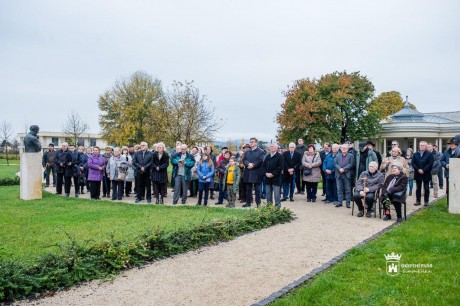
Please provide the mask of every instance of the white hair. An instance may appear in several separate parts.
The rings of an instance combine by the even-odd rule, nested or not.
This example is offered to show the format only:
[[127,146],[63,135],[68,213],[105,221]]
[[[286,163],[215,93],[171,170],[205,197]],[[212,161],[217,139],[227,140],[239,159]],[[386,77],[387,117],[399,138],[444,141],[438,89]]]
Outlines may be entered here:
[[340,145],[336,143],[335,142],[332,146],[332,148],[340,148]]
[[374,161],[371,161],[369,164],[369,166],[374,165],[376,167],[378,167],[378,163]]
[[146,142],[142,142],[139,144],[147,146],[148,148],[148,143]]
[[121,148],[116,147],[112,150],[115,152],[121,152],[120,149]]
[[61,146],[63,145],[68,146],[68,143],[67,142],[63,142],[62,141]]
[[289,147],[294,146],[292,147],[296,147],[296,146],[294,142],[290,142],[288,146]]
[[275,147],[279,148],[279,145],[276,143],[271,143],[271,146],[277,146]]

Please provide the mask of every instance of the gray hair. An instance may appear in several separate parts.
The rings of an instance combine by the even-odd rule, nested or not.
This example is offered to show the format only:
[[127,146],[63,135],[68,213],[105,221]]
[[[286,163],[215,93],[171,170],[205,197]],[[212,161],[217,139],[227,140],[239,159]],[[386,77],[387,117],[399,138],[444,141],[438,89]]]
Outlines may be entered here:
[[296,146],[294,142],[290,142],[288,146],[289,147],[294,146],[292,147],[296,147]]
[[398,168],[401,172],[403,169],[402,165],[399,163],[394,163],[391,167],[393,168],[394,167]]
[[369,164],[369,166],[373,165],[378,168],[378,163],[374,161],[371,161]]
[[270,146],[277,146],[275,147],[279,148],[279,145],[276,143],[271,143]]
[[121,151],[119,147],[115,147],[113,150],[114,152],[118,152],[121,153]]

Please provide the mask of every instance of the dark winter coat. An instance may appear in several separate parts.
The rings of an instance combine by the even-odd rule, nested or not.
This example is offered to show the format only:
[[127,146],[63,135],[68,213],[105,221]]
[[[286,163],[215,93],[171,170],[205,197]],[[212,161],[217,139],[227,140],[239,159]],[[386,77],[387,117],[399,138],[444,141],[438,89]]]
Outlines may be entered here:
[[294,173],[298,170],[301,165],[301,159],[302,157],[299,152],[295,151],[294,150],[293,155],[291,159],[291,151],[287,151],[283,153],[282,154],[284,162],[284,176],[286,180],[289,180],[291,175],[290,174],[288,170],[289,169],[293,168],[294,169]]
[[393,179],[396,176],[393,174],[391,174],[386,178],[382,188],[382,199],[387,194],[392,202],[404,203],[406,198],[406,197],[405,193],[402,198],[398,198],[394,197],[393,196],[394,193],[402,191],[406,189],[408,182],[408,177],[404,174],[401,172],[396,181],[393,187],[388,191],[387,189],[389,185],[389,184]]
[[282,178],[282,172],[284,168],[284,159],[280,152],[276,152],[272,157],[270,153],[266,156],[262,166],[263,170],[263,175],[265,176],[265,174],[270,173],[274,176],[270,178],[266,177],[265,178],[267,186],[268,185],[270,185],[281,186]]
[[444,172],[446,178],[449,178],[449,169],[446,167],[449,163],[449,159],[451,158],[455,158],[455,151],[453,152],[449,147],[449,149],[443,152],[443,156],[441,160],[441,164],[444,169],[445,169]]
[[73,174],[73,170],[66,165],[69,165],[67,164],[72,162],[72,156],[69,150],[68,149],[64,151],[61,149],[57,150],[56,149],[55,160],[55,164],[56,172],[60,174],[64,174],[66,176],[72,176]]
[[[165,151],[164,151],[160,160],[158,152],[154,152],[152,158],[152,165],[151,178],[152,182],[156,182],[161,184],[168,183],[168,175],[167,171],[169,164],[169,154]],[[158,166],[159,170],[156,170]]]
[[[345,172],[342,174],[344,174],[350,179],[352,178],[354,174],[355,162],[354,155],[347,153],[346,155],[345,162],[343,168]],[[342,153],[338,153],[335,157],[334,161],[335,169],[336,169],[335,174],[335,178],[339,178],[341,174],[339,170],[342,166],[342,158],[343,154]]]
[[[432,175],[431,172],[433,165],[434,161],[434,157],[432,153],[428,151],[425,151],[422,157],[420,152],[415,152],[412,161],[412,165],[414,169],[414,179],[417,180],[427,181],[430,180]],[[422,169],[424,173],[420,174],[417,170]]]
[[133,167],[135,171],[135,175],[139,175],[142,173],[141,169],[143,166],[144,170],[144,173],[150,175],[151,168],[152,164],[152,160],[153,156],[152,152],[146,150],[145,152],[141,151],[136,152],[132,161]]
[[[263,161],[265,154],[263,150],[257,147],[256,149],[252,150],[252,149],[245,152],[243,162],[245,166],[244,175],[244,182],[258,184],[262,183],[262,175],[264,175],[262,167]],[[248,167],[249,163],[251,163],[255,166],[250,170]]]

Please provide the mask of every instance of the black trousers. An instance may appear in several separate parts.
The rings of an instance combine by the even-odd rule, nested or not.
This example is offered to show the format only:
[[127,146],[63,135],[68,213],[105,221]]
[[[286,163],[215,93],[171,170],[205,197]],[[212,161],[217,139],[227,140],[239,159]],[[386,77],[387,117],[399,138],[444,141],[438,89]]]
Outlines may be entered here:
[[57,177],[56,192],[58,194],[62,194],[62,190],[64,178],[64,174],[62,173],[57,173]]
[[239,187],[239,197],[240,201],[244,201],[245,203],[246,195],[246,183],[245,183],[241,181],[240,180]]
[[127,196],[132,192],[132,188],[133,182],[126,182],[125,185],[126,183],[125,188],[125,193]]
[[90,188],[90,193],[91,199],[99,199],[100,197],[101,181],[88,181]]
[[104,175],[103,178],[102,185],[103,183],[103,196],[108,195],[106,196],[110,196],[111,186],[111,181],[108,177]]
[[318,182],[305,182],[306,186],[307,195],[307,199],[314,200],[316,200],[317,196],[317,192]]
[[64,190],[65,194],[70,194],[71,187],[72,181],[71,183],[72,179],[73,176],[65,176],[64,179]]
[[73,176],[73,184],[74,182],[75,193],[76,195],[80,193],[80,189],[79,180],[78,176]]
[[198,192],[199,184],[198,179],[194,180],[190,180],[189,183],[190,197],[196,197]]
[[251,204],[253,198],[252,197],[253,187],[255,190],[255,201],[257,206],[259,206],[261,202],[260,196],[260,183],[246,183],[246,204],[249,205]]
[[416,201],[419,202],[421,201],[422,184],[423,182],[424,194],[424,202],[427,203],[429,202],[430,189],[429,187],[430,179],[429,179],[425,181],[420,180],[416,180]]
[[153,182],[153,188],[155,197],[157,200],[160,198],[160,194],[162,198],[163,198],[166,192],[167,184],[168,183],[163,183]]
[[[375,193],[372,193],[370,192],[366,194],[366,198],[367,210],[370,211],[372,210],[375,197]],[[355,192],[353,196],[353,199],[357,205],[359,211],[363,211],[364,207],[363,206],[362,196],[358,193],[360,192]]]
[[124,181],[112,180],[112,199],[114,200],[119,199],[117,200],[121,200],[123,196],[124,186]]
[[323,195],[326,195],[326,177],[325,173],[321,168],[322,181]]
[[151,182],[150,175],[146,173],[139,174],[138,180],[139,184],[139,185],[137,189],[138,193],[137,194],[137,199],[140,200],[146,198],[147,200],[151,200]]
[[303,170],[299,169],[297,169],[296,172],[296,176],[295,178],[296,182],[297,192],[304,192],[306,188],[304,187],[306,187],[305,183],[302,179],[303,177],[303,173],[302,175]]

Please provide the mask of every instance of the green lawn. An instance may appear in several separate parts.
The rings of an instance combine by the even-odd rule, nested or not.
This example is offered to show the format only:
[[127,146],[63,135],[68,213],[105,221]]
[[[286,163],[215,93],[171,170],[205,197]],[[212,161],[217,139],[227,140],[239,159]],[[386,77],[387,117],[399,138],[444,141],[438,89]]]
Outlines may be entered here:
[[[460,215],[447,214],[446,200],[442,199],[434,206],[417,214],[417,215],[364,246],[353,249],[343,260],[298,289],[275,301],[272,305],[423,305],[460,305]],[[433,264],[432,269],[423,269],[415,268],[403,270],[396,276],[390,276],[386,274],[386,262],[384,254],[393,253],[402,254],[400,264]],[[407,270],[427,271],[431,273],[407,273]]]
[[2,159],[0,159],[0,178],[7,177],[14,177],[17,172],[19,172],[19,168],[20,161],[18,160],[10,160],[9,163],[10,164],[8,167],[6,160]]
[[228,216],[245,216],[249,210],[233,210],[222,208],[183,207],[134,205],[104,201],[95,201],[57,196],[44,192],[42,200],[28,201],[19,200],[19,185],[11,187],[0,187],[0,259],[6,257],[23,258],[34,258],[42,254],[51,253],[57,250],[56,244],[66,240],[66,233],[73,235],[80,241],[87,240],[96,241],[107,240],[113,232],[115,238],[127,241],[157,226],[167,230],[196,226],[203,221],[219,219]]

